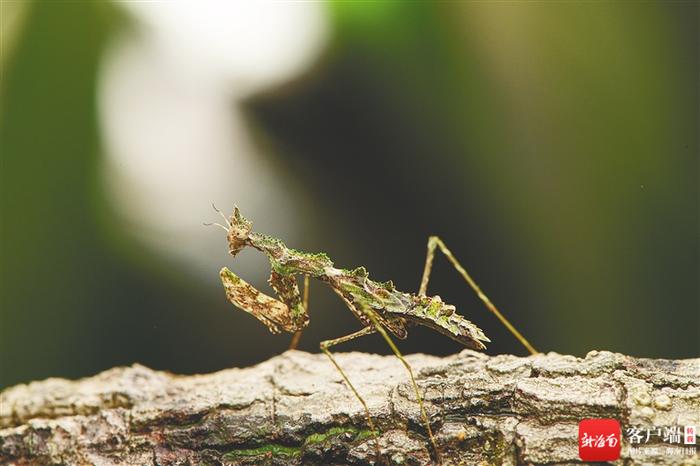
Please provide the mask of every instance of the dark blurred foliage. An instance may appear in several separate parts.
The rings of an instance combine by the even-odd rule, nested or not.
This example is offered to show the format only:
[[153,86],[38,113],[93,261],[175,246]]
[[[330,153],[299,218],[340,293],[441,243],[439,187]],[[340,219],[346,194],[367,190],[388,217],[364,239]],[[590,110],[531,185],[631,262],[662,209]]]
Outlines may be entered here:
[[[697,2],[525,3],[332,2],[333,40],[322,58],[302,78],[247,102],[248,122],[264,155],[304,189],[299,201],[308,204],[308,231],[298,248],[327,251],[339,266],[365,265],[376,280],[393,279],[400,289],[417,290],[429,234],[439,234],[496,303],[540,350],[582,355],[593,348],[669,358],[697,356],[700,332],[698,292],[698,90]],[[216,281],[204,288],[168,261],[128,239],[110,211],[96,174],[101,151],[95,112],[95,79],[101,52],[124,20],[108,3],[41,3],[31,5],[12,56],[4,61],[0,131],[2,167],[0,386],[50,376],[77,377],[131,361],[177,372],[202,372],[259,361],[284,350],[289,339],[269,336],[260,325],[223,303]],[[430,289],[480,325],[493,341],[488,352],[524,352],[485,310],[443,258],[437,259]],[[328,291],[312,286],[311,325],[301,348],[316,351],[318,341],[356,330],[354,319]],[[416,328],[400,346],[405,352],[454,353],[461,348],[434,332]],[[369,337],[338,349],[387,352],[379,338]]]
[[[516,324],[543,349],[580,354],[598,347],[640,355],[673,357],[697,354],[698,314],[697,67],[695,4],[527,4],[383,3],[368,13],[365,5],[343,2],[334,5],[338,32],[329,56],[311,76],[250,103],[254,121],[299,161],[294,175],[308,183],[328,210],[328,224],[341,221],[355,247],[338,253],[344,263],[363,264],[409,289],[416,286],[422,265],[422,252],[427,234],[440,234]],[[443,260],[431,288],[481,324],[493,338],[492,352],[520,351],[516,342],[487,315]],[[408,351],[455,351],[435,335],[425,333],[403,345]],[[480,21],[492,22],[481,27],[504,26],[485,32],[486,40],[504,44],[486,47],[466,30]],[[505,78],[487,67],[489,52],[506,54]],[[514,92],[498,80],[521,87]]]
[[[2,367],[0,386],[50,376],[78,377],[115,365],[140,361],[160,368],[213,370],[212,365],[198,366],[209,357],[190,351],[209,338],[207,329],[197,327],[197,310],[211,302],[201,290],[191,289],[181,273],[134,244],[120,244],[119,227],[104,213],[110,211],[97,180],[100,151],[96,122],[95,81],[99,58],[108,38],[122,19],[107,3],[61,2],[34,3],[28,11],[23,33],[4,74],[0,146],[2,150],[2,256],[0,350]],[[134,266],[133,256],[145,256],[149,267]],[[231,361],[218,359],[218,367]]]

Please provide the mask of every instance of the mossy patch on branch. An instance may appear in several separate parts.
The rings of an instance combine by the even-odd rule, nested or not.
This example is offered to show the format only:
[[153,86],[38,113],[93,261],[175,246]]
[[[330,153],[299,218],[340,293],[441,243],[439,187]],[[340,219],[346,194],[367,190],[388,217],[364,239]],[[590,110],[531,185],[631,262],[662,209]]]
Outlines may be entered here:
[[300,446],[283,445],[278,443],[269,443],[263,444],[254,448],[231,450],[223,455],[222,459],[227,460],[231,460],[261,456],[290,458],[300,456],[304,453],[304,449],[310,446],[322,444],[334,438],[344,434],[348,434],[352,436],[352,442],[361,442],[374,436],[373,431],[366,429],[360,429],[350,426],[345,427],[333,427],[323,432],[313,433],[306,437]]

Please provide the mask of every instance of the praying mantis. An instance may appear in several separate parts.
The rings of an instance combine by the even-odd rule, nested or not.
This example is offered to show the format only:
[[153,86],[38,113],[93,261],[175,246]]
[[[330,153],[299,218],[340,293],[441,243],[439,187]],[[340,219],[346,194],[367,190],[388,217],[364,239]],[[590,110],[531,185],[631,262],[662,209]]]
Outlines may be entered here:
[[[265,254],[271,264],[269,283],[279,299],[268,296],[255,288],[224,266],[219,273],[229,302],[258,319],[275,335],[283,331],[294,334],[290,347],[295,349],[303,329],[309,324],[308,305],[308,290],[309,278],[317,279],[330,287],[341,299],[363,326],[360,330],[338,338],[322,341],[319,348],[329,359],[363,407],[369,428],[375,435],[375,447],[378,461],[381,456],[375,428],[368,406],[329,350],[333,346],[370,334],[379,333],[406,369],[412,386],[436,461],[440,464],[440,454],[413,371],[389,334],[401,339],[407,338],[407,327],[414,325],[423,325],[433,329],[472,349],[483,350],[488,339],[480,328],[455,312],[455,306],[443,302],[439,296],[426,295],[436,249],[441,251],[487,307],[525,347],[532,354],[537,354],[536,350],[510,323],[483,292],[438,236],[431,236],[428,240],[426,261],[418,293],[408,293],[397,290],[391,281],[379,282],[372,280],[363,266],[350,270],[336,267],[325,253],[308,253],[289,248],[279,239],[252,231],[252,222],[244,218],[237,206],[229,219],[213,205],[226,224],[211,223],[226,230],[229,253],[234,257],[246,247],[251,247]],[[304,295],[300,293],[296,276],[304,276]]]

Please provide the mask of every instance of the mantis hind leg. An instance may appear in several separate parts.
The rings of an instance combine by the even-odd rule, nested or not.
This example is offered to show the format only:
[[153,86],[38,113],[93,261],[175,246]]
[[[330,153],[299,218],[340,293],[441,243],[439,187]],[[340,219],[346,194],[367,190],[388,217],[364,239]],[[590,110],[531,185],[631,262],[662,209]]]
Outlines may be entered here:
[[436,248],[440,249],[457,271],[470,286],[485,305],[531,354],[537,354],[538,352],[525,338],[505,317],[496,307],[480,288],[439,237],[435,236],[430,236],[428,240],[426,261],[420,286],[419,295],[425,295],[426,293]]
[[320,350],[327,356],[338,371],[348,386],[362,405],[364,409],[369,428],[373,432],[375,439],[375,447],[378,463],[381,459],[381,455],[377,436],[377,432],[368,407],[365,401],[351,382],[343,370],[332,355],[328,348],[375,332],[375,328],[367,326],[358,331],[348,335],[334,339],[320,342]]
[[417,384],[411,367],[389,335],[380,323],[376,315],[375,311],[365,305],[361,310],[370,320],[373,326],[373,330],[377,331],[385,340],[395,355],[405,367],[410,377],[411,382],[420,410],[422,419],[426,428],[429,438],[435,454],[437,464],[441,464],[440,452],[437,445],[423,401],[419,388]]

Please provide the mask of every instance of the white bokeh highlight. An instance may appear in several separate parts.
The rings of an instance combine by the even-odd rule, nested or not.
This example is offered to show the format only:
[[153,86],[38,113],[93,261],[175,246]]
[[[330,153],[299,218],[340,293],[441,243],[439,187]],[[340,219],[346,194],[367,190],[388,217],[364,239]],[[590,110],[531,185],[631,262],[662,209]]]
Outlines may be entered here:
[[189,263],[192,268],[208,275],[224,263],[226,250],[223,230],[202,227],[203,220],[220,220],[211,209],[212,200],[227,213],[237,202],[252,219],[266,215],[265,225],[294,231],[295,207],[288,182],[264,162],[246,127],[237,103],[252,94],[283,83],[305,71],[316,59],[327,41],[328,24],[323,4],[319,2],[210,2],[127,2],[121,3],[133,16],[137,25],[114,41],[104,58],[99,81],[99,115],[106,156],[103,166],[104,185],[115,211],[126,223],[131,234],[159,253]]

